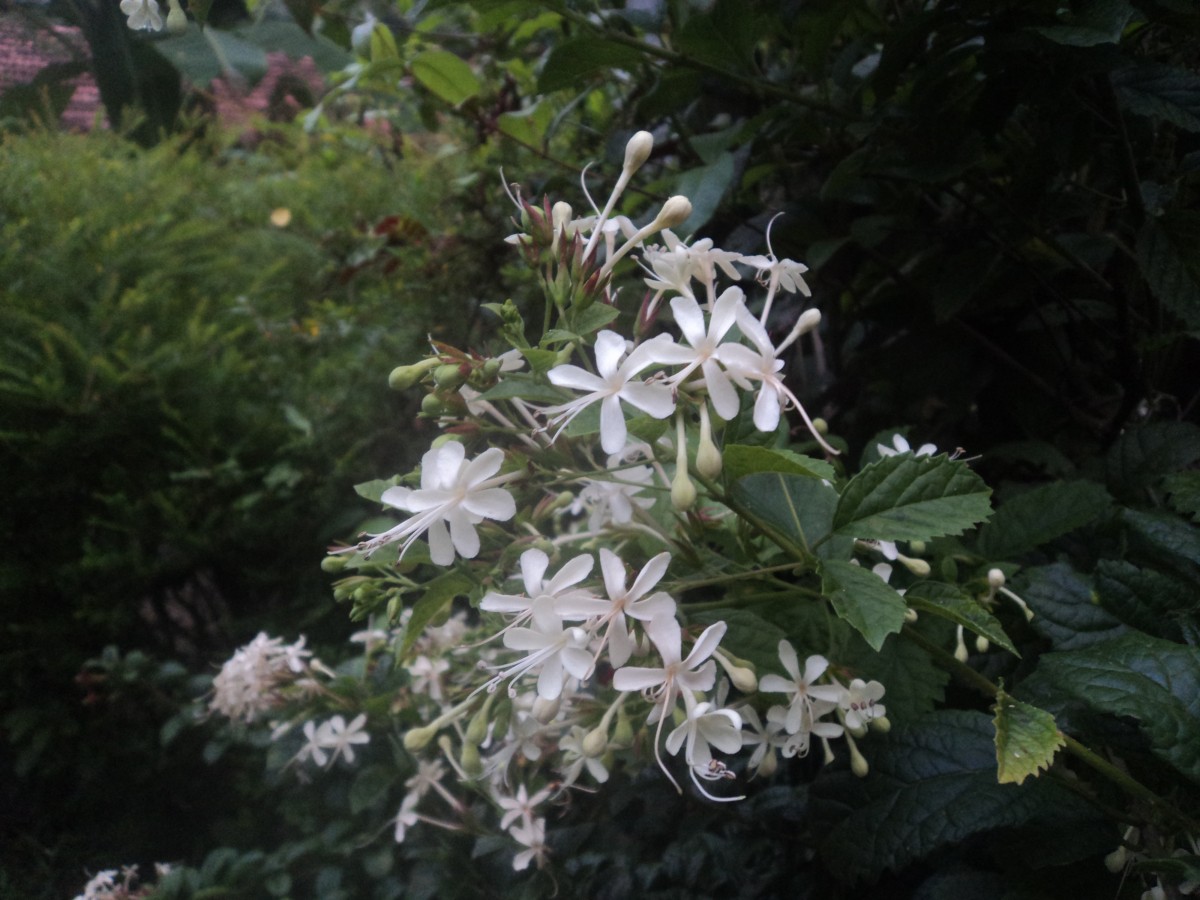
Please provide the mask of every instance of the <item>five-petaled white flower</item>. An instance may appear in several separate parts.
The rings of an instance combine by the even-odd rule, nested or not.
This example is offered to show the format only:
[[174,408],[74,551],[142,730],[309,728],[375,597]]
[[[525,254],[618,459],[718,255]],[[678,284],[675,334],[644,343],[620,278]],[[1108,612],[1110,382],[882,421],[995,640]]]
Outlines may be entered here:
[[600,402],[600,428],[601,446],[606,453],[615,454],[625,447],[628,433],[621,405],[622,401],[657,419],[666,418],[674,412],[675,402],[672,391],[666,384],[632,380],[654,360],[655,346],[662,341],[670,342],[670,337],[664,334],[627,352],[626,339],[614,332],[606,330],[598,333],[595,346],[597,375],[575,365],[559,365],[550,370],[547,376],[553,384],[588,393],[566,403],[547,408],[545,412],[551,416],[549,425],[557,428],[555,436],[576,416],[594,402]]
[[347,723],[341,715],[336,715],[317,727],[313,721],[306,722],[303,730],[309,742],[302,748],[298,758],[302,760],[310,756],[319,765],[332,764],[340,755],[349,763],[353,763],[355,758],[354,745],[369,743],[370,737],[363,727],[368,717],[363,712]]
[[401,558],[418,536],[428,531],[431,560],[438,565],[448,565],[453,562],[456,550],[463,558],[474,558],[480,550],[480,539],[474,527],[485,519],[505,521],[516,515],[516,505],[510,493],[499,486],[520,475],[516,473],[496,476],[504,460],[503,450],[490,448],[471,461],[466,463],[464,445],[454,440],[424,453],[421,468],[421,488],[416,490],[398,486],[388,488],[380,498],[384,504],[416,513],[412,517],[383,533],[367,536],[371,539],[358,544],[356,549],[366,555],[389,543],[403,541],[400,553]]
[[905,437],[897,433],[893,435],[891,447],[881,443],[876,443],[876,448],[881,457],[895,456],[903,453],[914,452],[914,456],[931,456],[937,452],[936,444],[928,443],[923,444],[914,451]]
[[[787,640],[781,640],[778,649],[780,659],[790,679],[773,674],[764,675],[759,682],[759,690],[766,693],[782,693],[790,695],[791,701],[783,720],[788,734],[796,734],[825,712],[829,711],[836,707],[842,695],[842,689],[834,685],[820,685],[815,683],[825,672],[829,664],[825,657],[818,655],[809,656],[806,661],[803,676],[800,672],[796,650]],[[825,708],[819,704],[829,704]]]
[[136,30],[143,29],[153,31],[163,30],[164,22],[157,0],[121,0],[120,9],[128,18],[127,24],[129,28]]

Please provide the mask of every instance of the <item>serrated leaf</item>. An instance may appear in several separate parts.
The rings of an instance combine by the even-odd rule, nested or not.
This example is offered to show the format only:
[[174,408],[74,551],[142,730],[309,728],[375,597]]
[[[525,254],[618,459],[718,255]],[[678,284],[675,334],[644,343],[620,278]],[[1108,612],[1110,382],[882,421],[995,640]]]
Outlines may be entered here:
[[1200,218],[1192,214],[1177,214],[1165,219],[1147,218],[1138,235],[1136,248],[1138,263],[1144,279],[1155,297],[1167,308],[1191,328],[1200,327],[1200,272],[1194,258],[1195,239],[1200,230]]
[[570,325],[577,334],[585,336],[601,329],[614,321],[621,314],[617,307],[601,303],[593,303],[577,315],[573,313],[569,315]]
[[1015,699],[1000,689],[993,707],[998,782],[1021,785],[1027,777],[1034,776],[1050,766],[1056,753],[1066,742],[1057,726],[1052,714]]
[[842,560],[827,560],[822,562],[819,569],[822,582],[822,592],[830,601],[836,613],[858,631],[873,649],[879,650],[887,636],[899,632],[904,623],[906,606],[904,598],[873,572],[860,566]]
[[836,471],[831,464],[787,450],[734,444],[726,446],[723,451],[723,471],[728,481],[732,483],[744,476],[762,472],[774,472],[799,475],[832,481],[836,476]]
[[834,519],[834,532],[855,538],[885,540],[923,540],[960,533],[985,519],[991,514],[990,489],[965,463],[949,459],[944,455],[932,458],[901,454],[870,464],[847,483],[843,490]]
[[1013,559],[1022,553],[1062,536],[1099,518],[1111,507],[1112,499],[1104,488],[1094,482],[1075,481],[1046,484],[1011,498],[1000,504],[990,521],[979,531],[979,553],[992,560]]
[[585,80],[596,74],[615,69],[631,70],[643,62],[643,55],[636,49],[601,38],[582,37],[561,42],[552,50],[538,79],[538,93],[548,93],[565,88],[579,88]]
[[873,650],[856,632],[842,649],[832,648],[827,655],[833,661],[850,669],[853,677],[879,681],[887,689],[884,697],[888,718],[894,723],[906,723],[934,709],[944,698],[944,689],[950,677],[946,670],[934,664],[929,654],[914,642],[906,640],[886,641],[880,651]]
[[1121,520],[1126,526],[1125,535],[1132,555],[1142,557],[1163,567],[1177,572],[1190,581],[1195,582],[1200,581],[1200,528],[1188,523],[1171,513],[1123,509],[1120,516]]
[[1200,784],[1200,648],[1183,646],[1138,633],[1130,633],[1110,641],[1094,644],[1083,650],[1044,654],[1035,673],[1019,685],[1021,694],[1054,712],[1068,704],[1079,704],[1093,711],[1135,719],[1148,739],[1153,753],[1193,780]]
[[1026,569],[1021,574],[1020,583],[1012,586],[1035,613],[1031,625],[1036,632],[1052,641],[1055,649],[1065,650],[1079,649],[1114,638],[1126,632],[1127,628],[1116,618],[1096,603],[1090,580],[1065,563],[1054,564]]
[[905,602],[914,609],[947,619],[985,638],[1015,655],[1020,656],[998,620],[957,585],[939,582],[919,581],[911,586],[904,595]]
[[866,742],[860,747],[871,768],[866,779],[857,779],[850,772],[824,769],[810,790],[815,833],[825,834],[820,850],[830,870],[846,881],[875,879],[888,869],[899,870],[914,861],[971,836],[999,828],[1031,825],[1068,827],[1095,817],[1086,802],[1051,779],[1039,779],[1023,786],[998,783],[993,721],[983,713],[964,711],[938,711],[894,729],[884,737]]
[[1200,132],[1200,77],[1193,72],[1158,64],[1141,64],[1113,72],[1111,78],[1117,97],[1123,107],[1134,114],[1168,122],[1187,131]]
[[457,106],[480,93],[483,86],[467,62],[452,53],[441,50],[426,50],[415,57],[411,64],[411,71],[414,78],[436,96],[453,106]]
[[1158,422],[1125,431],[1110,448],[1105,459],[1106,479],[1111,489],[1120,496],[1136,496],[1139,491],[1153,486],[1165,475],[1179,471],[1200,458],[1200,427],[1187,422]]
[[1170,503],[1173,509],[1183,515],[1190,516],[1193,522],[1200,522],[1200,472],[1191,471],[1177,473],[1167,476],[1163,482],[1163,487],[1169,494]]
[[451,571],[443,574],[434,579],[427,585],[425,593],[414,606],[412,615],[405,629],[403,641],[397,653],[398,658],[402,659],[407,656],[428,624],[436,620],[438,616],[446,610],[456,597],[467,594],[473,585],[473,581],[462,573]]
[[[754,517],[769,525],[798,548],[810,554],[818,541],[828,535],[838,497],[833,488],[818,480],[806,476],[774,473],[760,473],[743,477],[736,482],[731,493],[732,500],[743,507]],[[850,555],[848,546],[842,556]]]
[[1141,569],[1125,561],[1102,560],[1096,565],[1095,576],[1096,591],[1102,606],[1123,622],[1150,635],[1177,642],[1183,642],[1185,626],[1196,627],[1197,597],[1195,587],[1168,574],[1151,569]]

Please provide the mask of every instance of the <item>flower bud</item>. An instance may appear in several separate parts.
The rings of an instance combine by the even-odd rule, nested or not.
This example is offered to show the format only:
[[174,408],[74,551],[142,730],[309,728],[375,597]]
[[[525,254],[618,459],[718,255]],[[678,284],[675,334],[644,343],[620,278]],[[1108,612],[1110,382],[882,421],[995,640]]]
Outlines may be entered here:
[[550,723],[557,716],[560,706],[560,697],[553,700],[547,700],[539,695],[533,705],[532,714],[536,721],[544,725]]
[[179,0],[168,0],[169,11],[166,20],[166,27],[169,32],[173,34],[181,34],[187,31],[188,23],[186,14],[180,5]]
[[720,650],[715,650],[713,655],[730,679],[733,687],[744,693],[752,693],[758,690],[758,684],[756,674],[750,663],[732,656]]
[[322,560],[320,565],[323,572],[330,573],[336,573],[342,571],[345,567],[347,561],[344,555],[331,555]]
[[433,380],[438,387],[446,389],[456,389],[466,382],[466,376],[462,371],[462,365],[455,363],[448,363],[435,368],[433,374]]
[[759,764],[756,769],[756,774],[764,778],[768,778],[775,773],[778,767],[778,759],[776,753],[772,750],[768,750]]
[[400,366],[393,369],[388,378],[388,386],[395,390],[405,390],[415,385],[424,375],[430,369],[440,364],[440,359],[433,357],[412,365]]
[[411,753],[419,752],[429,745],[439,731],[439,726],[435,722],[425,726],[411,729],[404,735],[403,742],[405,749]]
[[987,580],[990,587],[994,590],[1004,586],[1006,582],[1005,576],[1002,570],[998,568],[991,568],[987,574]]
[[481,707],[471,719],[464,734],[464,742],[476,746],[481,745],[487,734],[490,715],[490,709],[496,695],[490,694],[482,707]]
[[670,494],[673,506],[677,511],[684,512],[692,508],[697,498],[697,491],[685,467],[677,469],[676,474],[672,481]]
[[460,765],[463,771],[469,776],[473,778],[477,777],[483,773],[483,766],[478,746],[468,741],[463,744],[460,756]]
[[869,772],[869,764],[852,741],[847,741],[851,759],[851,770],[857,777],[864,778]]
[[607,729],[601,725],[591,730],[584,738],[581,744],[581,747],[585,756],[593,758],[600,757],[606,751],[608,743]]
[[721,452],[712,439],[710,422],[707,403],[701,405],[701,415],[700,432],[695,461],[697,471],[704,477],[713,479],[719,476],[722,469],[723,463]]
[[632,746],[634,735],[632,725],[622,706],[618,712],[616,725],[609,745],[614,748],[624,749]]
[[975,642],[975,646],[978,653],[986,653],[990,646],[989,640],[985,637],[981,636],[977,636]]
[[684,222],[692,214],[692,205],[689,199],[681,195],[676,195],[669,198],[664,204],[654,222],[655,226],[659,229],[668,229],[676,227]]
[[1126,848],[1122,845],[1104,857],[1104,865],[1111,873],[1115,874],[1121,872],[1125,867],[1128,855]]
[[963,631],[963,626],[957,626],[956,639],[956,647],[954,652],[954,656],[960,663],[966,663],[969,658],[969,653],[965,643]]
[[828,434],[829,428],[827,421],[819,416],[812,419],[813,430],[818,434],[823,435]]
[[927,548],[926,542],[921,540],[909,541],[909,547],[912,552],[919,555],[925,553]]
[[653,136],[647,131],[637,131],[628,141],[625,150],[623,172],[632,174],[644,164],[651,154],[653,147]]
[[929,563],[922,559],[916,559],[910,558],[898,553],[897,558],[911,573],[919,577],[924,577],[929,575],[931,571],[931,567]]
[[882,733],[890,732],[891,726],[890,720],[885,716],[879,716],[872,718],[869,722],[869,726]]

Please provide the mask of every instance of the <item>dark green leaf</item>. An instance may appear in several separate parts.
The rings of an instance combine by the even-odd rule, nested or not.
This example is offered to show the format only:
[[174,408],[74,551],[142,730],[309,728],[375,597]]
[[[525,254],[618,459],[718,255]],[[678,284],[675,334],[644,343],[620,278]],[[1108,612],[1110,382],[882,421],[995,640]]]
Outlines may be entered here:
[[1178,471],[1200,458],[1200,427],[1187,422],[1157,422],[1125,431],[1110,448],[1105,461],[1107,482],[1112,490],[1120,496],[1137,498],[1139,492],[1156,484],[1164,475]]
[[353,780],[349,792],[349,804],[351,813],[356,814],[365,810],[375,808],[388,799],[387,792],[397,779],[397,772],[393,767],[375,764],[368,766],[358,771]]
[[440,50],[426,50],[417,55],[411,63],[411,70],[414,78],[436,96],[453,106],[457,106],[480,93],[482,85],[468,63],[451,52]]
[[519,398],[535,403],[558,404],[570,399],[571,393],[546,383],[527,373],[504,373],[500,381],[481,395],[480,399],[490,401]]
[[[311,58],[322,72],[338,71],[352,61],[353,57],[343,49],[325,36],[308,34],[308,26],[277,19],[265,18],[238,33],[244,38],[269,52],[283,52],[293,59]],[[298,4],[312,0],[292,0]]]
[[1021,694],[1052,710],[1067,703],[1080,704],[1093,711],[1136,719],[1149,740],[1152,752],[1200,784],[1200,648],[1182,646],[1145,635],[1132,633],[1078,651],[1049,653],[1041,658],[1037,671],[1019,687]]
[[1124,0],[1088,0],[1076,12],[1066,11],[1062,16],[1066,23],[1058,26],[1037,27],[1030,29],[1057,43],[1070,46],[1086,47],[1119,42],[1125,26],[1134,13],[1133,7]]
[[1185,130],[1193,132],[1200,131],[1200,76],[1192,72],[1157,64],[1145,64],[1118,70],[1112,74],[1112,82],[1122,106],[1134,114],[1165,121]]
[[1190,516],[1193,522],[1200,522],[1200,472],[1194,471],[1176,473],[1168,476],[1164,479],[1163,486],[1169,493],[1171,507],[1183,515]]
[[1034,776],[1050,766],[1057,751],[1066,743],[1050,713],[1019,701],[1000,689],[993,707],[998,778],[999,783],[1022,784],[1027,777]]
[[[836,664],[849,668],[852,677],[878,681],[887,688],[883,701],[886,706],[888,718],[894,723],[906,723],[934,709],[944,698],[944,689],[950,678],[946,670],[934,664],[928,653],[912,641],[904,640],[886,641],[879,651],[874,650],[856,633],[851,633],[844,648],[831,648],[826,655]],[[917,623],[918,630],[926,623]]]
[[729,482],[734,482],[746,475],[764,472],[774,472],[801,475],[820,479],[833,480],[836,474],[833,466],[822,460],[815,459],[784,449],[774,449],[735,444],[726,446],[723,451],[724,473]]
[[1100,604],[1120,620],[1135,628],[1157,637],[1177,642],[1184,641],[1183,623],[1190,622],[1194,628],[1200,600],[1194,585],[1190,585],[1168,574],[1151,569],[1141,569],[1127,562],[1102,559],[1095,569],[1095,582]]
[[1087,481],[1048,483],[1011,498],[999,505],[994,516],[979,532],[979,553],[992,560],[1014,559],[1023,552],[1039,546],[1096,520],[1109,510],[1112,500],[1105,489],[1096,483]]
[[251,83],[258,81],[267,70],[268,64],[266,54],[261,47],[228,32],[210,28],[189,28],[187,32],[158,41],[154,47],[174,64],[187,80],[200,87],[206,87],[215,78],[223,74],[227,65]]
[[446,611],[456,597],[467,594],[473,585],[473,580],[461,573],[451,570],[430,581],[423,596],[414,606],[412,615],[405,629],[403,641],[398,651],[398,656],[403,659],[411,650],[427,625],[435,620]]
[[781,535],[803,550],[811,553],[816,542],[828,535],[838,497],[833,488],[816,479],[807,476],[773,473],[759,473],[740,478],[733,487],[732,499],[743,507],[753,516],[771,526]]
[[899,632],[904,623],[906,607],[904,598],[872,571],[849,562],[838,560],[824,560],[820,566],[823,592],[839,616],[860,632],[873,649],[879,650],[887,636]]
[[1147,559],[1163,567],[1177,572],[1191,582],[1200,581],[1200,528],[1184,521],[1170,513],[1124,509],[1121,513],[1121,520],[1127,527],[1125,534],[1131,553]]
[[676,181],[674,192],[689,198],[693,210],[687,219],[678,229],[681,234],[693,233],[702,228],[710,220],[726,194],[735,183],[736,170],[734,154],[724,152],[711,164],[682,173]]
[[827,834],[820,849],[831,870],[847,881],[876,878],[889,869],[898,870],[939,849],[985,831],[1031,824],[1069,826],[1093,816],[1085,801],[1048,778],[1021,786],[998,783],[993,722],[983,713],[960,711],[933,712],[906,726],[895,727],[886,737],[865,742],[861,748],[870,765],[869,776],[858,781],[847,771],[824,770],[811,789],[818,832]]
[[1057,650],[1075,650],[1105,641],[1124,633],[1127,629],[1120,621],[1097,604],[1089,579],[1065,563],[1054,564],[1027,569],[1021,573],[1020,583],[1012,586],[1035,613],[1031,623],[1035,631],[1052,641]]
[[570,327],[578,334],[585,336],[601,329],[613,322],[621,314],[617,307],[601,303],[593,303],[580,313],[574,314],[573,309],[569,314]]
[[552,51],[539,77],[538,86],[539,93],[550,93],[564,88],[581,89],[585,81],[593,76],[614,69],[629,71],[635,69],[644,59],[638,50],[606,39],[591,37],[582,37],[560,42]]
[[880,460],[864,469],[843,488],[834,521],[835,533],[862,539],[893,540],[922,540],[960,533],[991,515],[989,499],[991,491],[964,462],[951,460],[944,455],[932,458],[901,454]]
[[1200,230],[1200,216],[1190,214],[1178,214],[1160,219],[1148,218],[1139,233],[1136,247],[1139,266],[1145,281],[1156,298],[1190,328],[1200,327],[1200,275],[1195,258],[1194,249]]
[[1016,655],[1020,655],[996,618],[957,585],[930,581],[918,581],[907,590],[904,596],[906,603],[914,609],[947,619],[965,628]]

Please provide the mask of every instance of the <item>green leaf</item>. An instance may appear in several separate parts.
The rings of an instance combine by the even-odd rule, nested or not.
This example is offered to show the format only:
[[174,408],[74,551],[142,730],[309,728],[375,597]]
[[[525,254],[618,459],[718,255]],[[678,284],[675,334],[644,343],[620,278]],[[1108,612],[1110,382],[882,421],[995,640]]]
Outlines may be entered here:
[[1193,522],[1200,522],[1200,472],[1194,471],[1176,473],[1168,476],[1163,481],[1163,488],[1169,493],[1170,503],[1173,509],[1183,515],[1190,516]]
[[1035,613],[1031,625],[1036,632],[1052,641],[1056,650],[1079,649],[1120,636],[1127,630],[1121,622],[1096,603],[1090,580],[1066,563],[1054,564],[1026,569],[1021,574],[1021,583],[1013,587]]
[[185,33],[159,40],[155,44],[156,49],[170,60],[188,81],[199,87],[206,87],[225,71],[225,65],[230,67],[251,83],[257,82],[268,69],[267,55],[262,48],[228,32],[210,28],[189,28]]
[[825,461],[814,459],[788,450],[733,444],[723,448],[723,471],[729,483],[735,482],[743,476],[763,472],[774,472],[799,475],[832,481],[836,476],[835,468]]
[[904,598],[872,571],[849,562],[838,560],[824,560],[820,566],[822,591],[829,600],[838,616],[855,628],[873,649],[879,650],[888,635],[899,632],[904,623],[906,606]]
[[734,183],[736,174],[735,157],[730,153],[723,153],[711,164],[684,172],[677,179],[673,192],[689,198],[692,205],[692,212],[682,225],[676,229],[681,234],[694,233],[707,224]]
[[997,694],[993,708],[998,782],[1021,785],[1027,777],[1034,776],[1050,766],[1058,749],[1065,745],[1065,740],[1050,713],[1015,699],[1001,689]]
[[480,396],[481,400],[490,401],[518,398],[537,403],[556,404],[564,402],[570,398],[570,393],[541,381],[534,376],[526,373],[514,373],[510,372],[503,375],[499,381]]
[[1046,484],[1015,496],[999,505],[994,516],[979,532],[979,554],[993,560],[1013,559],[1021,554],[1096,520],[1111,508],[1112,499],[1104,488],[1092,481],[1072,481]]
[[568,312],[569,325],[577,334],[585,336],[603,328],[618,318],[620,312],[617,307],[601,303],[594,303],[576,315],[573,310]]
[[400,476],[394,476],[389,479],[376,479],[354,485],[354,490],[359,496],[380,504],[382,495],[388,488],[398,485],[401,480]]
[[426,50],[417,55],[412,61],[411,70],[414,78],[436,96],[453,106],[457,106],[480,93],[483,86],[467,62],[452,53],[442,50]]
[[856,538],[884,540],[922,540],[960,533],[991,515],[989,499],[991,491],[966,464],[943,455],[933,458],[899,454],[871,464],[849,481],[843,490],[834,520],[834,532]]
[[1200,581],[1200,529],[1169,513],[1122,509],[1120,519],[1126,526],[1125,536],[1131,553],[1178,573],[1188,580],[1195,582]]
[[543,147],[548,130],[554,119],[554,109],[550,104],[539,102],[528,108],[516,111],[502,113],[497,119],[497,127],[503,133],[529,147],[537,149]]
[[985,638],[1015,655],[1020,656],[999,621],[957,585],[930,581],[918,581],[907,590],[904,596],[907,605],[921,612],[925,612],[949,620]]
[[1110,448],[1105,460],[1106,478],[1111,490],[1120,496],[1138,498],[1140,492],[1155,485],[1165,475],[1179,471],[1200,458],[1200,427],[1188,422],[1156,422],[1125,431]]
[[[853,677],[880,681],[886,688],[884,701],[889,719],[894,723],[906,723],[934,709],[944,698],[944,689],[950,677],[946,670],[934,664],[929,654],[915,643],[907,640],[887,641],[879,651],[874,650],[856,633],[852,633],[844,648],[831,648],[826,655],[834,662],[850,669]],[[928,638],[940,644],[942,635],[926,634]],[[919,622],[915,627],[926,632],[930,623]],[[841,620],[832,620],[843,626]]]
[[428,624],[434,621],[446,610],[456,597],[466,595],[475,583],[468,576],[456,571],[450,571],[439,576],[429,583],[423,596],[413,607],[413,613],[405,629],[403,641],[397,654],[401,660],[407,656]]
[[[743,477],[735,483],[731,496],[734,502],[741,505],[753,516],[771,526],[781,535],[805,552],[812,553],[815,544],[829,533],[838,497],[833,488],[818,480],[807,476],[773,473],[760,473]],[[850,555],[848,545],[843,547],[842,557]]]
[[1077,651],[1044,654],[1035,673],[1020,685],[1021,694],[1054,711],[1070,704],[1081,705],[1093,711],[1136,719],[1148,739],[1153,753],[1196,782],[1200,784],[1200,648],[1179,645],[1141,634],[1133,633]]
[[1085,47],[1118,43],[1126,24],[1134,13],[1133,7],[1124,0],[1090,0],[1075,12],[1066,11],[1062,16],[1066,23],[1058,26],[1037,27],[1030,29],[1057,43],[1070,46]]
[[1178,213],[1164,218],[1147,218],[1138,235],[1136,250],[1138,263],[1144,279],[1155,297],[1190,328],[1200,327],[1200,270],[1195,259],[1194,249],[1200,230],[1200,217],[1193,213]]
[[307,32],[308,26],[279,19],[264,18],[237,33],[268,52],[282,52],[293,59],[311,58],[322,72],[338,71],[354,60],[353,56],[323,35],[313,35]]
[[1095,582],[1100,604],[1120,620],[1137,629],[1160,638],[1177,642],[1184,641],[1185,622],[1189,630],[1196,627],[1197,596],[1195,587],[1168,574],[1151,569],[1141,569],[1125,561],[1102,560],[1096,565]]
[[1187,131],[1200,132],[1200,77],[1193,72],[1158,64],[1141,64],[1112,72],[1111,78],[1117,97],[1123,107],[1134,114],[1167,122]]
[[1094,818],[1086,802],[1049,778],[1021,786],[998,783],[993,723],[984,713],[956,710],[933,712],[905,726],[896,727],[885,737],[864,742],[860,747],[871,768],[867,778],[857,779],[848,771],[825,768],[810,789],[814,833],[825,835],[820,850],[830,869],[849,882],[876,878],[888,869],[899,870],[914,861],[971,836],[999,828],[1031,825],[1069,827]]
[[552,50],[538,79],[538,89],[540,93],[549,93],[565,88],[579,89],[587,79],[594,75],[614,69],[633,70],[644,60],[642,54],[636,49],[601,38],[583,37],[561,42]]
[[375,764],[362,769],[355,775],[349,790],[349,805],[352,815],[378,806],[387,799],[388,790],[395,782],[397,778],[396,770],[390,766]]

